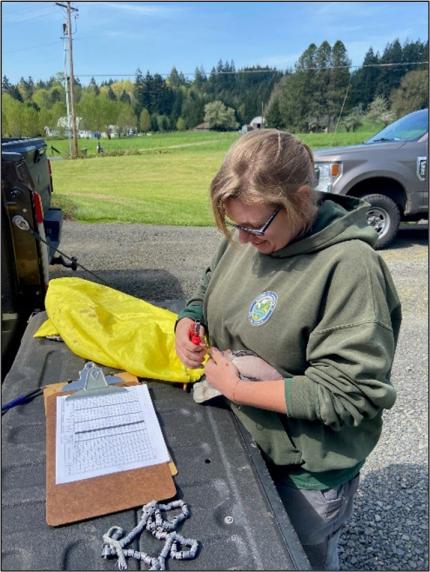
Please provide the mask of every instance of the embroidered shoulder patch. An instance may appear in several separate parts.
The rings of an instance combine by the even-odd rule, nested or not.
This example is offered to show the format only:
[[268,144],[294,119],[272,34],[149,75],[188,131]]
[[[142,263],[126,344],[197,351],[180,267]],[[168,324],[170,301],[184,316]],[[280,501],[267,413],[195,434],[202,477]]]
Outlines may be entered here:
[[248,313],[248,320],[252,326],[259,326],[267,322],[271,317],[276,306],[278,297],[276,293],[272,291],[266,291],[255,298],[250,305]]

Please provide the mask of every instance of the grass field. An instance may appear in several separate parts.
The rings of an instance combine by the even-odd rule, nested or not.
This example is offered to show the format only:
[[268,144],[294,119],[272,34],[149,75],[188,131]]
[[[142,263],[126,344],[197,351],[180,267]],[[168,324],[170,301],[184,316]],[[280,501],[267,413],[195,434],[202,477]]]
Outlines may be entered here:
[[[87,148],[87,158],[72,160],[52,160],[53,181],[54,185],[53,205],[62,207],[67,217],[86,222],[106,222],[110,221],[187,226],[207,226],[212,224],[208,192],[210,182],[219,167],[228,148],[240,135],[236,132],[221,133],[213,132],[177,132],[119,139],[100,140],[106,155],[97,156],[96,149],[97,140],[79,140],[79,149]],[[367,129],[354,133],[334,133],[297,134],[298,138],[309,144],[312,148],[359,143],[373,134],[377,129]],[[48,154],[52,154],[50,144],[66,155],[69,147],[68,140],[48,140]]]

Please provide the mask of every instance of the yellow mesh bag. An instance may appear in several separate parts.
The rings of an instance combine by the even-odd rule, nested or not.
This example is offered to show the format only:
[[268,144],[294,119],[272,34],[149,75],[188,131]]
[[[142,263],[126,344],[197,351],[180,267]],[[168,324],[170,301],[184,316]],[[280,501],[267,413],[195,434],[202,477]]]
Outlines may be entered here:
[[177,317],[175,313],[105,286],[78,278],[59,278],[50,280],[45,302],[46,311],[49,319],[39,328],[34,337],[44,337],[50,335],[60,335],[72,352],[81,357],[109,367],[126,371],[137,376],[151,379],[185,383],[197,381],[203,375],[203,369],[187,369],[176,355],[175,346],[174,325]]

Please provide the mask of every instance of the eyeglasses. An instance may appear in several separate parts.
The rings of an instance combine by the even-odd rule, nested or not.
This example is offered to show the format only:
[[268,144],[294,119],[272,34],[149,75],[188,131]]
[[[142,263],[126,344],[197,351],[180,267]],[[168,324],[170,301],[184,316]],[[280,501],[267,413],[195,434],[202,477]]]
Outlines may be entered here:
[[270,216],[268,220],[258,229],[241,225],[239,224],[227,223],[232,227],[245,232],[252,235],[259,236],[264,236],[271,223],[272,223],[278,213],[280,212],[281,208],[279,205],[273,212]]

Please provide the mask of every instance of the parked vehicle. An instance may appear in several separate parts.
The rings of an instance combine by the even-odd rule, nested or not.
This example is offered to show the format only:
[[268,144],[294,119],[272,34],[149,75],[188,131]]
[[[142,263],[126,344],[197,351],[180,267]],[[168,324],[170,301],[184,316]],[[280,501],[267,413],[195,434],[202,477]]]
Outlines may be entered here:
[[376,247],[381,249],[387,247],[395,238],[401,221],[417,221],[421,219],[428,219],[428,109],[423,109],[409,114],[394,122],[360,145],[322,149],[315,151],[316,171],[318,182],[317,190],[364,198],[369,204],[368,223],[375,228],[379,235]]
[[1,219],[2,274],[1,278],[2,322],[2,374],[6,372],[13,358],[13,349],[22,333],[24,324],[33,310],[44,308],[44,297],[49,278],[49,263],[64,262],[53,255],[60,242],[62,219],[62,210],[51,206],[51,199],[53,188],[50,163],[46,155],[47,145],[41,137],[31,139],[2,139],[2,196]]

